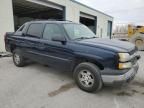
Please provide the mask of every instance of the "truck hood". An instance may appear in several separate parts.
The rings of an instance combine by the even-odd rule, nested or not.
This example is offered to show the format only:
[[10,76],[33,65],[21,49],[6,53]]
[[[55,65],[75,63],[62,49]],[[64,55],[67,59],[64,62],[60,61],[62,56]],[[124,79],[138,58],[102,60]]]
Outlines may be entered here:
[[116,52],[129,52],[135,49],[135,45],[129,42],[121,41],[114,39],[106,39],[100,38],[96,38],[94,39],[85,39],[78,41],[76,41],[80,44],[81,44],[93,47],[101,48],[106,50],[110,50]]

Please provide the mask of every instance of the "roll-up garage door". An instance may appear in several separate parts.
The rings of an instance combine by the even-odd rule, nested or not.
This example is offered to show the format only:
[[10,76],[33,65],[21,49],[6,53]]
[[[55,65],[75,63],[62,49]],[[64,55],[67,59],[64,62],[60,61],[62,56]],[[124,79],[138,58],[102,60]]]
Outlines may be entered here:
[[45,6],[56,9],[61,10],[63,10],[63,7],[57,4],[50,2],[47,0],[25,0],[33,3],[35,3]]
[[64,20],[65,18],[65,7],[54,3],[52,2],[47,1],[49,0],[12,0],[13,2],[13,6],[14,20],[15,30],[16,30],[22,25],[26,22],[36,20]]
[[84,24],[85,25],[91,29],[94,33],[96,33],[97,25],[97,17],[95,16],[90,15],[82,12],[80,12],[80,23]]
[[80,17],[87,18],[88,19],[95,20],[95,17],[81,12],[80,15]]

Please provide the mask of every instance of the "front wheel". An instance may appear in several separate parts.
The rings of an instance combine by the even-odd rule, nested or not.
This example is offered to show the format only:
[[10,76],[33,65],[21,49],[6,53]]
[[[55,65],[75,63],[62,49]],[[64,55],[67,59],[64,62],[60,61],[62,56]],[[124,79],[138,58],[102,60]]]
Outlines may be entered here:
[[24,61],[25,62],[24,58],[20,55],[19,50],[14,50],[13,53],[13,61],[15,65],[19,67],[23,67],[25,65]]
[[85,62],[87,63],[82,63],[77,66],[74,72],[74,78],[78,86],[83,90],[89,92],[99,91],[102,87],[102,82],[99,68],[94,64],[93,63],[89,63]]

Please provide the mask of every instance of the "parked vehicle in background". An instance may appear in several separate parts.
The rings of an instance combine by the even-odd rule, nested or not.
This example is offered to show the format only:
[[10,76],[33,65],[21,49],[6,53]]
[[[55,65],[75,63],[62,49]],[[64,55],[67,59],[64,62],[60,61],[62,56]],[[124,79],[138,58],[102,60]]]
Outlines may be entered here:
[[90,92],[97,91],[101,89],[103,85],[110,85],[108,84],[117,85],[121,85],[124,83],[130,82],[136,75],[138,69],[138,65],[137,60],[141,57],[137,53],[137,48],[132,44],[128,42],[124,42],[116,40],[104,39],[99,38],[84,25],[71,22],[67,21],[32,21],[26,23],[22,26],[14,33],[6,35],[5,38],[6,50],[13,54],[13,61],[16,66],[21,67],[25,65],[25,60],[28,59],[60,69],[73,72],[74,79],[79,87],[85,91]]

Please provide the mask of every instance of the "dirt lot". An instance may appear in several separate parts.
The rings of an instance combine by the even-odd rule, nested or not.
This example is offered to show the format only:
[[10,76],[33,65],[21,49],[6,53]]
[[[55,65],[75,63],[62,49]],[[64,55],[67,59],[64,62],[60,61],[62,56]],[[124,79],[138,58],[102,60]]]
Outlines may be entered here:
[[104,87],[102,91],[98,93],[87,93],[81,90],[75,85],[71,76],[68,72],[61,72],[39,64],[31,64],[25,67],[21,68],[15,67],[12,61],[11,57],[0,58],[0,108],[100,108],[144,108],[144,52],[139,52],[142,57],[140,61],[139,60],[140,67],[139,71],[136,77],[132,83],[126,86],[119,88],[108,87]]

